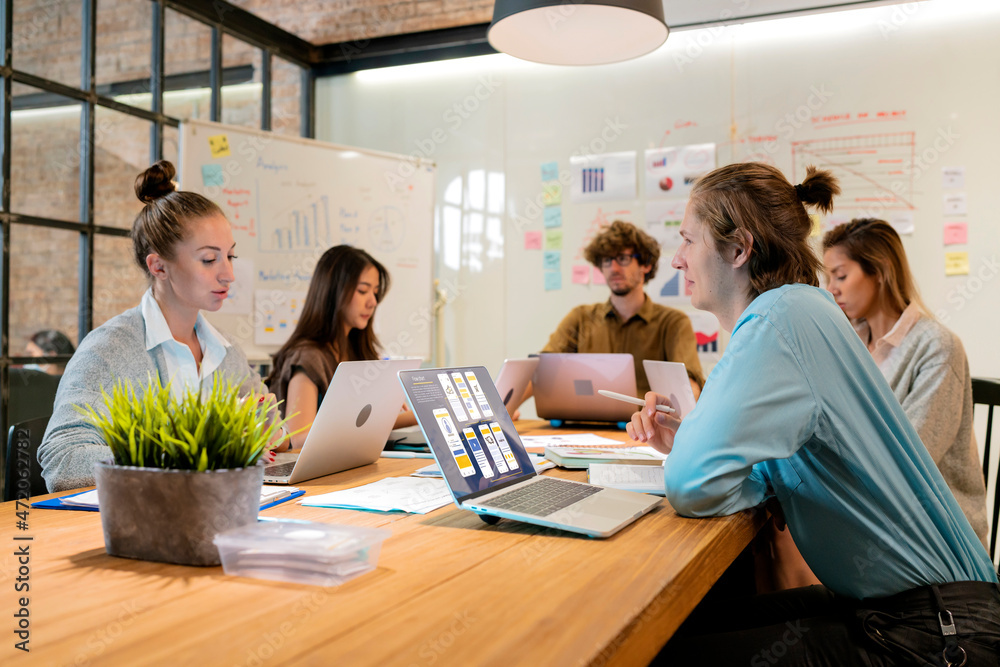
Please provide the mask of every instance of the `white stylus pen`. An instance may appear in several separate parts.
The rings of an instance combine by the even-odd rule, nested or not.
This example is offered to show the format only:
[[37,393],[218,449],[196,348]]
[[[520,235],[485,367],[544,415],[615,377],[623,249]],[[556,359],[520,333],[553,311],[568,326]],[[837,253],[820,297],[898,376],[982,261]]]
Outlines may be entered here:
[[[598,393],[606,397],[639,406],[645,406],[646,404],[644,400],[639,398],[630,396],[607,390],[600,389]],[[674,408],[664,405],[656,405],[656,410],[665,413],[671,413],[675,412]]]

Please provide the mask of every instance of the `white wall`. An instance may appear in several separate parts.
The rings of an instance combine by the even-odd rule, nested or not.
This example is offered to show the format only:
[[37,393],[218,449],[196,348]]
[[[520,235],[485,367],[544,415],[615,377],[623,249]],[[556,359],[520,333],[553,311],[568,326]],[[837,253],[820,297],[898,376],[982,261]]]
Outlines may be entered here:
[[[914,131],[915,145],[904,176],[916,230],[903,240],[926,302],[965,342],[973,375],[1000,377],[997,339],[1000,328],[1000,193],[995,155],[1000,136],[994,113],[1000,102],[1000,54],[995,41],[1000,29],[1000,5],[989,1],[953,0],[892,6],[673,34],[658,52],[632,62],[592,68],[562,68],[529,64],[501,55],[328,78],[317,85],[317,136],[322,140],[432,158],[438,165],[436,224],[437,273],[453,297],[446,310],[447,363],[483,363],[495,372],[505,356],[521,356],[539,349],[570,306],[606,299],[605,287],[570,285],[569,261],[563,261],[563,290],[546,293],[542,288],[541,252],[523,250],[523,232],[542,228],[541,215],[525,218],[526,206],[541,193],[540,163],[556,160],[563,171],[582,145],[598,151],[643,150],[649,147],[717,142],[719,164],[761,155],[792,175],[792,141]],[[965,166],[968,215],[944,217],[941,167]],[[564,256],[578,248],[597,207],[567,203],[563,194]],[[944,221],[967,220],[969,244],[945,248],[941,240]],[[971,275],[944,276],[944,251],[968,250]],[[828,125],[824,117],[867,112],[874,118],[878,112],[906,111],[894,119]],[[604,212],[627,211],[642,225],[642,186],[635,199],[603,205]],[[856,215],[862,211],[841,206],[841,214]],[[885,214],[876,202],[872,214]]]

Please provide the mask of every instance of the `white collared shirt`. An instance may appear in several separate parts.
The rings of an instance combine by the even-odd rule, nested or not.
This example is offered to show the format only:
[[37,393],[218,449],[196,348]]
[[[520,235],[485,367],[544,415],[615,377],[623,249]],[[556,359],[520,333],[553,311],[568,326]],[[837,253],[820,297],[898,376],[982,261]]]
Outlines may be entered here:
[[211,389],[210,376],[222,363],[231,344],[208,322],[199,311],[194,329],[202,351],[202,359],[200,370],[193,354],[188,346],[174,339],[160,307],[149,289],[143,296],[141,302],[141,312],[145,322],[145,342],[147,351],[151,351],[158,346],[162,346],[167,368],[167,376],[171,382],[171,392],[174,397],[179,399],[188,388],[196,388],[201,384],[203,392]]

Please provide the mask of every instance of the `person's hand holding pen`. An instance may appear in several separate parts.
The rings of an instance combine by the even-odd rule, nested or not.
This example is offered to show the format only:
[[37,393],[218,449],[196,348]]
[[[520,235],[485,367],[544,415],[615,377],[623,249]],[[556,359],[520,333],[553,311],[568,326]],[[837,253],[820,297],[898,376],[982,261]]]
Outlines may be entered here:
[[664,405],[676,408],[667,397],[658,394],[651,391],[645,394],[645,406],[639,411],[634,413],[626,428],[629,437],[636,441],[644,443],[665,454],[669,454],[672,449],[676,432],[682,422],[672,414],[657,411],[656,405]]

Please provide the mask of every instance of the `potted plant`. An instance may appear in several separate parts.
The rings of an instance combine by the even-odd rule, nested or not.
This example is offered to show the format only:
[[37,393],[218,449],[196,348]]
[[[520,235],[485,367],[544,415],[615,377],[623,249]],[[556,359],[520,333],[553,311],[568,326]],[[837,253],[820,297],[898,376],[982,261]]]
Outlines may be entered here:
[[156,377],[143,388],[133,388],[129,382],[117,382],[109,396],[102,388],[106,412],[99,412],[89,405],[78,409],[97,427],[112,450],[113,459],[96,464],[95,476],[106,548],[110,555],[190,565],[216,566],[221,562],[212,538],[219,532],[255,522],[258,514],[264,466],[260,460],[283,421],[269,420],[262,413],[259,393],[241,397],[238,385],[217,379],[205,396],[198,388],[187,391],[179,401]]

